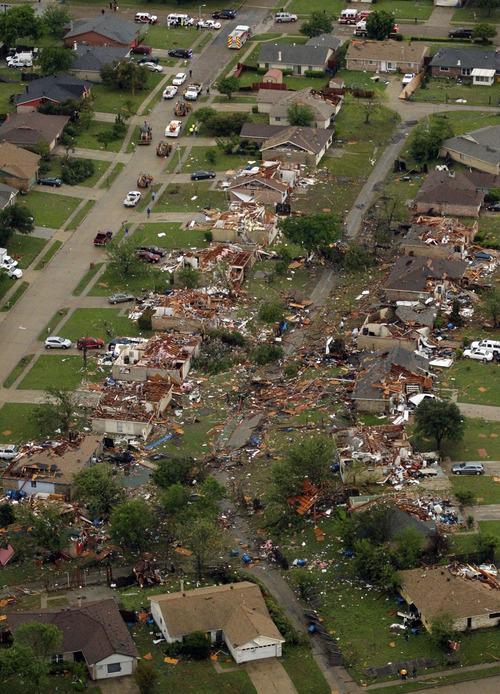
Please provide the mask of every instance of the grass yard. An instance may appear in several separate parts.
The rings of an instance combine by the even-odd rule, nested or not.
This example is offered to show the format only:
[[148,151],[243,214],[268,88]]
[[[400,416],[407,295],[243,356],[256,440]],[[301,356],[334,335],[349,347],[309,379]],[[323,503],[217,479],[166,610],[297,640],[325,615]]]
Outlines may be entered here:
[[[34,415],[38,407],[37,405],[21,403],[6,403],[0,410],[0,442],[23,443],[32,439],[36,439],[38,435],[38,431],[35,420]],[[8,583],[4,571],[1,576]]]
[[[92,309],[78,308],[73,311],[69,318],[59,330],[63,336],[75,341],[80,337],[85,336],[92,336],[98,338],[102,338],[106,343],[110,337],[117,335],[123,335],[138,336],[147,334],[138,330],[136,323],[129,320],[126,315],[119,315],[123,309],[112,308]],[[127,311],[127,307],[123,310]]]
[[496,106],[500,98],[500,84],[497,83],[491,86],[474,86],[467,84],[458,84],[456,80],[452,79],[446,79],[430,78],[425,87],[415,90],[412,96],[412,100],[420,102],[447,103],[453,104],[460,99],[465,99],[467,103],[473,106]]
[[[371,90],[376,89],[384,92],[387,86],[385,82],[382,80],[375,82],[371,79],[374,73],[342,69],[335,76],[344,79],[345,83],[347,87],[355,87],[366,90]],[[341,111],[339,115],[343,112]]]
[[65,307],[58,310],[40,333],[37,338],[40,341],[44,341],[49,334],[57,334],[56,328],[62,320],[66,317],[70,310],[69,308]]
[[[82,182],[77,184],[86,187],[93,187],[96,183],[110,166],[110,162],[97,160],[93,160],[94,166],[94,174]],[[62,157],[55,156],[50,161],[50,169],[43,175],[48,176],[62,177]],[[100,144],[98,148],[103,147]]]
[[171,184],[155,203],[155,212],[197,212],[206,205],[216,208],[226,209],[228,204],[226,193],[220,190],[212,190],[213,182],[209,181],[202,182],[193,182],[185,184]]
[[75,288],[72,293],[75,296],[80,296],[91,281],[98,273],[102,267],[103,263],[95,263],[94,266],[87,271]]
[[[21,297],[27,289],[29,287],[29,283],[25,281],[21,282],[16,282],[16,288],[14,292],[10,297],[10,298],[7,302],[2,305],[1,311],[4,312],[9,311]],[[3,286],[5,286],[5,291],[3,291],[2,296],[3,297],[8,289],[11,287],[7,284]]]
[[[244,287],[244,289],[248,296],[255,297],[257,300],[269,302],[270,296],[278,298],[278,293],[289,291],[299,300],[303,298],[308,298],[312,290],[316,285],[318,280],[318,276],[311,272],[311,268],[299,268],[295,270],[289,270],[287,274],[281,275],[274,274],[275,262],[271,260],[266,260],[255,264]],[[256,278],[254,274],[258,271],[268,273],[272,276],[272,281],[268,281],[261,278]]]
[[452,488],[454,493],[460,492],[471,491],[475,495],[477,504],[481,505],[500,504],[500,484],[492,481],[492,477],[488,475],[478,476],[470,476],[450,475],[450,479],[452,483]]
[[[155,49],[190,48],[200,36],[200,32],[194,27],[169,27],[164,24],[159,24],[148,27],[145,43]],[[171,59],[165,62],[171,66],[176,64],[177,59]],[[162,58],[161,64],[166,64]],[[183,9],[182,12],[187,11]]]
[[34,225],[41,226],[53,229],[59,229],[83,200],[78,198],[37,190],[29,192],[27,196],[21,198],[20,203],[26,205],[30,210],[34,218]]
[[17,379],[33,359],[34,354],[28,354],[21,358],[17,365],[13,369],[3,383],[3,388],[10,388]]
[[63,245],[61,241],[56,240],[52,244],[48,250],[40,260],[35,267],[35,270],[39,270],[43,269],[46,265]]
[[18,260],[20,269],[24,269],[27,268],[39,254],[43,249],[47,243],[47,239],[40,238],[27,235],[18,234],[14,234],[9,241],[9,253],[14,259]]
[[78,135],[75,139],[75,146],[79,148],[116,152],[120,151],[123,141],[122,139],[118,139],[111,142],[106,147],[97,139],[99,135],[105,132],[111,132],[114,124],[101,121],[92,121],[89,126],[89,128]]
[[11,94],[19,94],[25,91],[24,85],[21,81],[21,70],[13,69],[5,67],[0,69],[0,96],[0,113],[16,113],[16,108],[10,101]]
[[101,183],[100,188],[109,188],[119,175],[123,169],[125,165],[124,163],[116,163],[113,168],[111,172],[106,176],[105,180]]
[[90,350],[87,355],[87,370],[83,367],[83,354],[69,355],[63,350],[56,354],[44,354],[40,356],[18,386],[19,390],[45,390],[49,387],[55,386],[67,390],[75,390],[83,380],[94,382],[102,382],[105,376],[109,374],[109,369],[97,366],[94,360],[97,356]]
[[[399,0],[378,0],[377,5],[377,11],[383,10],[390,13],[394,12],[396,19],[409,19],[413,21],[415,17],[422,21],[428,19],[432,13],[433,7],[432,0],[421,0],[417,5]],[[317,11],[322,12],[326,5],[318,0],[314,0],[312,4],[306,0],[293,0],[286,8],[287,11],[306,17],[313,11]],[[340,15],[341,10],[345,8],[345,3],[341,0],[333,0],[328,5],[328,13],[336,18]]]
[[[500,460],[500,422],[489,421],[478,418],[466,418],[465,438],[459,443],[453,443],[445,441],[443,445],[443,455],[448,456],[454,461],[477,460]],[[433,439],[423,440],[417,437],[410,426],[408,432],[413,443],[417,445],[418,450],[429,451],[435,450],[435,443]]]
[[471,403],[481,405],[500,406],[500,364],[493,362],[485,364],[469,359],[462,359],[455,362],[452,368],[448,369],[442,376],[441,386],[446,390],[450,388],[458,389],[458,402]]
[[469,7],[465,7],[457,8],[452,18],[452,24],[459,26],[470,23],[471,24],[476,23],[476,18],[479,23],[497,24],[500,23],[500,7],[493,8],[489,14],[486,8],[482,9],[472,5]]
[[[255,161],[252,157],[237,155],[227,155],[221,148],[217,147],[196,146],[191,148],[188,158],[183,162],[182,166],[193,170],[204,169],[206,168],[217,171],[224,171],[231,170],[247,166],[249,158]],[[215,164],[209,163],[206,158],[206,154],[208,150],[216,152],[216,160]],[[172,162],[175,160],[172,156]]]
[[71,220],[68,224],[66,231],[72,231],[78,228],[78,227],[90,212],[93,208],[96,202],[95,200],[88,200]]
[[313,658],[309,649],[303,649],[295,648],[285,655],[282,660],[282,665],[290,677],[297,690],[298,694],[330,694],[331,690],[323,676],[322,672],[316,662]]
[[141,106],[142,102],[149,98],[150,91],[164,78],[163,74],[151,73],[148,77],[148,86],[141,90],[136,90],[135,94],[129,93],[100,84],[93,84],[92,89],[93,107],[96,112],[115,113],[121,112],[126,116],[138,112]]

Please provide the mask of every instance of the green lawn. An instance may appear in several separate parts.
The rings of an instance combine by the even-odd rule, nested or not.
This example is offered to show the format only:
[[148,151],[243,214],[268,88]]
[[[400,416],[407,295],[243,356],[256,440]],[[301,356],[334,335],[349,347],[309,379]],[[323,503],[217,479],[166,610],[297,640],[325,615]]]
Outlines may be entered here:
[[[1,310],[3,312],[9,311],[21,297],[27,289],[29,287],[29,283],[25,281],[16,281],[15,285],[16,289],[7,302],[3,303]],[[1,297],[3,297],[8,289],[10,289],[10,285],[6,283],[2,292]]]
[[55,229],[59,229],[81,202],[81,199],[63,195],[45,192],[37,189],[29,192],[27,196],[21,198],[20,203],[26,205],[30,210],[34,218],[34,225]]
[[452,368],[448,369],[442,376],[442,383],[443,389],[453,388],[458,390],[458,402],[464,402],[485,405],[500,406],[500,364],[493,362],[485,364],[469,359],[462,359],[455,362]]
[[18,260],[20,269],[24,269],[28,267],[43,249],[47,243],[47,239],[25,235],[18,234],[14,234],[8,242],[8,247],[9,253],[14,259]]
[[335,76],[344,79],[346,86],[351,87],[355,87],[370,91],[376,89],[384,92],[387,86],[383,80],[375,82],[371,79],[374,73],[342,69]]
[[3,388],[10,388],[17,379],[32,360],[35,354],[28,354],[21,358],[17,365],[13,369],[3,383]]
[[69,312],[70,310],[67,306],[57,311],[43,329],[40,333],[37,338],[40,341],[44,341],[49,334],[53,335],[57,333],[57,327]]
[[0,442],[24,443],[32,439],[36,439],[38,435],[34,414],[38,407],[37,405],[20,403],[6,403],[0,410]]
[[[144,334],[139,331],[135,322],[130,321],[126,315],[119,315],[122,309],[112,308],[86,309],[82,308],[78,308],[71,315],[64,325],[58,331],[61,335],[74,341],[83,336],[92,336],[97,338],[101,338],[106,342],[112,337],[116,335],[125,335],[138,336]],[[124,311],[127,311],[128,305],[126,305]]]
[[85,274],[75,288],[72,293],[75,296],[80,296],[91,281],[95,277],[102,267],[103,263],[95,263]]
[[122,139],[114,140],[105,147],[97,138],[97,136],[105,132],[111,132],[114,124],[101,121],[92,121],[89,126],[89,128],[85,130],[76,137],[75,146],[79,148],[116,152],[120,151],[123,141]]
[[[452,443],[445,441],[443,444],[443,455],[448,456],[453,460],[457,461],[472,460],[500,460],[500,422],[489,421],[478,418],[467,418],[465,421],[466,425],[464,439],[459,443]],[[408,427],[408,432],[411,433],[411,438],[417,445],[419,450],[423,450],[430,451],[435,450],[435,441],[430,439],[428,440],[419,440],[412,431],[412,427]],[[484,456],[479,453],[483,448],[488,455]]]
[[98,356],[92,352],[88,353],[88,359],[87,372],[84,368],[82,354],[69,355],[62,349],[60,352],[41,355],[18,386],[22,390],[45,390],[50,387],[58,387],[63,389],[72,390],[76,389],[83,380],[94,382],[101,382],[106,374],[101,367],[97,368],[94,358]]
[[298,694],[330,694],[331,690],[323,676],[319,667],[313,658],[309,649],[304,649],[294,648],[281,660],[284,668],[290,677],[297,690]]
[[467,103],[473,106],[496,106],[500,97],[500,84],[497,83],[491,86],[473,86],[466,83],[459,85],[455,79],[440,79],[431,77],[424,88],[419,88],[413,92],[412,99],[421,102],[446,103],[454,103],[459,99],[465,99]]
[[493,8],[489,14],[487,8],[482,9],[472,5],[469,7],[465,7],[457,8],[452,18],[452,23],[458,26],[469,23],[472,24],[476,22],[476,20],[481,23],[496,24],[500,23],[500,8]]
[[76,229],[90,212],[96,203],[96,200],[89,200],[85,202],[85,203],[76,215],[72,219],[69,223],[67,227],[67,231],[71,231]]
[[[153,48],[163,49],[182,48],[190,48],[200,36],[200,32],[194,27],[167,27],[165,23],[159,24],[149,27],[145,42]],[[171,59],[167,61],[167,65],[173,65],[178,61],[175,59]],[[163,59],[160,63],[164,64]],[[188,12],[183,9],[182,12]]]
[[[92,188],[110,166],[110,162],[97,160],[93,160],[94,166],[94,174],[84,181],[78,184],[79,185]],[[55,156],[50,159],[50,169],[43,175],[61,177],[62,173],[62,157]],[[101,148],[101,145],[96,148]]]
[[[222,191],[209,189],[214,184],[210,181],[194,182],[186,184],[178,184],[174,183],[169,186],[155,203],[155,212],[179,212],[198,211],[206,205],[216,208],[226,209],[228,204],[226,194]],[[191,199],[196,196],[196,199]]]
[[92,89],[93,107],[96,112],[116,113],[123,112],[125,116],[138,111],[143,101],[148,98],[150,91],[164,78],[163,74],[153,73],[149,74],[147,87],[141,90],[136,90],[135,94],[130,93],[108,87],[102,84],[93,84]]
[[[378,0],[377,5],[377,11],[384,10],[390,13],[394,12],[396,19],[408,19],[412,20],[416,17],[420,20],[428,19],[432,12],[433,6],[432,0],[422,0],[416,5],[412,2],[405,2],[401,0]],[[313,0],[312,4],[307,0],[293,0],[286,8],[287,11],[307,17],[312,11],[317,11],[322,12],[325,6],[320,0]],[[341,10],[345,8],[345,3],[340,0],[333,0],[328,5],[328,13],[337,18],[340,14]]]
[[[247,166],[249,159],[255,160],[250,156],[229,155],[225,154],[221,148],[217,147],[209,147],[195,146],[190,149],[190,154],[187,159],[183,161],[183,170],[190,169],[193,171],[200,169],[211,169],[217,171],[225,171]],[[205,156],[208,150],[215,150],[217,159],[214,165],[208,162]],[[178,162],[177,158],[172,157],[172,161]]]
[[478,505],[483,505],[500,504],[500,484],[492,481],[492,477],[487,475],[481,476],[469,476],[451,475],[452,488],[454,493],[460,492],[471,491],[474,495]]

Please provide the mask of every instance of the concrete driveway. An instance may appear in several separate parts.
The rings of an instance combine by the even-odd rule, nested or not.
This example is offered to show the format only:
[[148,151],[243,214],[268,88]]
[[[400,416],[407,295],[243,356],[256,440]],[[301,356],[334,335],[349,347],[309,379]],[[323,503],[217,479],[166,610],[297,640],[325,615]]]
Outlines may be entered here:
[[280,662],[275,658],[267,658],[257,661],[249,662],[245,664],[245,669],[258,693],[259,694],[297,694],[297,691],[288,675]]

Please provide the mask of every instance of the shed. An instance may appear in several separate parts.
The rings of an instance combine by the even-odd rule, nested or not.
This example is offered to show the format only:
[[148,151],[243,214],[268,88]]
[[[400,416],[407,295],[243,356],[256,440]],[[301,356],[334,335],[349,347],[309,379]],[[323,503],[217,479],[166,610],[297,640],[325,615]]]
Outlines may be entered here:
[[488,69],[474,68],[471,73],[473,80],[473,85],[493,86],[495,80],[496,70],[492,69]]

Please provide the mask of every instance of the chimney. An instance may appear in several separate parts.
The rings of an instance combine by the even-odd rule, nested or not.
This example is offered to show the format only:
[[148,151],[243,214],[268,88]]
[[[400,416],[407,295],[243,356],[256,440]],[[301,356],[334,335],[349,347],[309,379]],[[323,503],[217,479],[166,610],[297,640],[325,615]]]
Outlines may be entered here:
[[73,51],[75,51],[76,53],[77,49],[77,43],[78,42],[74,41],[73,46]]
[[461,61],[459,58],[457,61],[457,66],[460,67],[461,65]]

